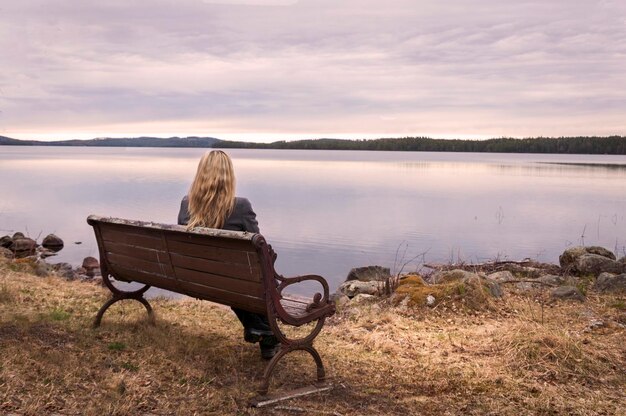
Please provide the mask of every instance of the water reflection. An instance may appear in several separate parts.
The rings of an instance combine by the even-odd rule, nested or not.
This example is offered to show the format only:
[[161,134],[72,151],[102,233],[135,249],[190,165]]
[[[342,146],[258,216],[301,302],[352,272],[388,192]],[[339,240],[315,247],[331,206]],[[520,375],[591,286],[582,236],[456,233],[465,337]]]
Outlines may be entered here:
[[[238,179],[238,194],[249,198],[258,214],[261,230],[279,253],[277,269],[285,275],[316,273],[325,275],[335,287],[353,267],[376,263],[392,267],[397,247],[404,242],[408,245],[406,259],[427,250],[426,260],[444,262],[449,260],[482,261],[499,256],[516,259],[528,257],[554,262],[565,247],[582,242],[602,245],[623,253],[626,227],[626,170],[587,165],[591,163],[626,164],[624,156],[538,155],[496,155],[492,154],[230,150]],[[98,254],[92,231],[84,220],[90,213],[169,223],[175,222],[180,199],[187,191],[203,149],[171,149],[55,148],[40,147],[18,148],[0,147],[0,234],[24,230],[34,237],[54,232],[67,242],[58,260],[79,263],[85,256]]]

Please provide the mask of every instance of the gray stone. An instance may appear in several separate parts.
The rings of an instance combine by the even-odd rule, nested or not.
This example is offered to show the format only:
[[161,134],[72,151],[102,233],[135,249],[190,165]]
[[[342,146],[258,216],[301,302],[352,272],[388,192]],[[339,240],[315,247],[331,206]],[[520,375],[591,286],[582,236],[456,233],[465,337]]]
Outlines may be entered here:
[[426,305],[430,307],[434,306],[436,302],[436,298],[432,295],[428,294],[426,298]]
[[11,246],[13,239],[12,241],[12,237],[6,235],[0,238],[0,247],[7,248],[8,248]]
[[345,281],[351,281],[356,280],[365,282],[376,281],[381,281],[387,279],[390,275],[390,269],[380,266],[365,266],[351,269]]
[[596,254],[584,254],[578,257],[574,263],[574,270],[583,275],[591,274],[596,276],[603,272],[615,273],[619,273],[622,271],[623,265],[616,261],[607,257]]
[[376,296],[361,293],[352,298],[350,303],[361,303],[368,302],[372,301],[376,299]]
[[12,240],[21,239],[21,238],[25,238],[25,236],[24,234],[20,232],[16,232],[12,237]]
[[456,269],[448,271],[439,271],[432,274],[430,278],[430,283],[434,284],[438,284],[451,282],[470,279],[471,278],[480,278],[477,274],[463,270],[459,269]]
[[626,274],[619,274],[619,275],[608,273],[601,273],[598,277],[593,287],[595,291],[602,292],[626,292]]
[[564,283],[565,281],[563,277],[561,276],[555,275],[551,275],[547,274],[549,275],[544,275],[538,278],[537,280],[545,285],[558,286]]
[[616,258],[612,252],[602,247],[596,246],[591,246],[587,247],[581,246],[577,246],[566,249],[559,257],[559,262],[562,269],[574,272],[579,271],[577,268],[577,262],[580,257],[589,254],[599,256],[611,260],[615,260]]
[[510,271],[506,270],[507,271],[501,271],[490,274],[486,277],[488,280],[493,281],[499,283],[505,283],[516,280],[514,276]]
[[96,272],[96,270],[100,267],[99,263],[97,259],[89,256],[90,257],[85,257],[83,261],[82,266],[85,270],[87,275],[91,277],[95,276]]
[[14,255],[12,251],[10,249],[0,246],[0,257],[4,257],[8,259],[13,259]]
[[519,282],[515,285],[518,290],[523,292],[530,291],[534,289],[536,289],[536,284],[529,282]]
[[586,249],[587,253],[594,254],[609,258],[616,261],[616,257],[614,253],[607,249],[603,247],[597,246],[588,246],[590,247],[586,247]]
[[347,296],[342,294],[342,295],[334,297],[336,298],[332,301],[334,301],[337,309],[341,310],[344,307],[350,302],[350,298]]
[[606,326],[605,322],[601,320],[597,319],[592,319],[594,320],[591,320],[588,326],[588,328],[592,330],[601,328]]
[[577,287],[569,286],[561,286],[556,288],[551,291],[551,297],[554,299],[564,299],[581,301],[581,302],[585,300],[584,296],[580,292]]
[[500,284],[495,281],[489,281],[488,280],[487,285],[492,296],[496,297],[497,298],[501,298],[504,294],[504,293],[500,285]]
[[57,263],[51,265],[52,270],[58,275],[65,278],[69,279],[73,279],[74,277],[74,271],[70,263]]
[[[29,238],[24,237],[22,238],[14,238],[10,247],[10,248],[14,253],[16,258],[22,258],[34,255],[36,251],[37,245],[36,241]],[[21,234],[20,232],[15,234]]]
[[64,245],[64,244],[63,240],[54,234],[50,234],[45,237],[44,238],[42,242],[42,246],[53,251],[58,251],[62,249]]
[[49,274],[50,268],[49,270],[49,265],[42,261],[37,261],[39,262],[36,262],[34,267],[34,271],[37,276],[44,277],[48,276]]
[[378,295],[380,294],[380,289],[381,283],[373,281],[369,282],[363,282],[356,280],[351,280],[353,281],[348,281],[339,286],[339,291],[349,297],[352,298],[359,294]]
[[44,247],[38,247],[36,251],[39,257],[43,259],[57,255],[57,252]]

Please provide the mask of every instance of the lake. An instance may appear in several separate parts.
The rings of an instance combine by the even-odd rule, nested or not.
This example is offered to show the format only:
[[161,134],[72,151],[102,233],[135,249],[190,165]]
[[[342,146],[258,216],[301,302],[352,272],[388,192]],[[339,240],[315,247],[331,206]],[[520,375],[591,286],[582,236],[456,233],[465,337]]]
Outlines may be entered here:
[[[558,255],[567,247],[580,244],[605,246],[623,256],[626,250],[626,156],[336,151],[268,150],[229,149],[237,177],[237,194],[251,200],[262,232],[278,253],[277,271],[286,276],[314,273],[327,277],[332,290],[342,282],[351,268],[378,264],[396,271],[416,271],[424,261],[446,263],[452,261],[481,262],[496,259],[520,260],[527,257],[544,262],[558,262]],[[21,231],[39,240],[51,232],[59,235],[67,245],[52,262],[62,261],[79,264],[85,256],[97,256],[97,245],[85,217],[92,214],[175,224],[181,197],[187,192],[203,149],[52,147],[0,147],[0,235]]]

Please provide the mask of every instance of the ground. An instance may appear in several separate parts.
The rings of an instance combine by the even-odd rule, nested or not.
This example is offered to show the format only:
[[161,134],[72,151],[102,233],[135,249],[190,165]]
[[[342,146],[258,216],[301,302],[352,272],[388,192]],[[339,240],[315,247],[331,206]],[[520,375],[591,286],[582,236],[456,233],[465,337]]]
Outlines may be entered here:
[[[147,323],[142,305],[133,301],[119,302],[106,313],[101,328],[91,329],[91,321],[109,293],[94,283],[71,282],[55,277],[40,278],[14,264],[0,263],[0,414],[168,415],[173,414],[261,415],[490,415],[626,414],[626,305],[623,296],[599,296],[588,293],[586,302],[562,301],[554,303],[543,302],[545,298],[510,294],[483,307],[466,307],[463,302],[438,303],[435,308],[384,301],[344,307],[330,320],[315,342],[335,388],[329,392],[296,399],[259,409],[249,407],[264,364],[255,345],[243,343],[241,329],[231,310],[205,301],[156,299],[151,302],[156,312],[156,326]],[[280,364],[270,390],[284,392],[314,379],[314,365],[309,356],[295,354]]]

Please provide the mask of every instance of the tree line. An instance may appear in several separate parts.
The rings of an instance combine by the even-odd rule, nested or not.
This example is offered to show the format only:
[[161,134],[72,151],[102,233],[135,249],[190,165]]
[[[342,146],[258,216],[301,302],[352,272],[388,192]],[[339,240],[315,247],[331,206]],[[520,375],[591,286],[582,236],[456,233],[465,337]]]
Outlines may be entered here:
[[612,154],[621,155],[626,154],[626,137],[620,136],[598,137],[579,136],[573,137],[546,138],[544,137],[519,139],[515,138],[497,138],[485,140],[435,139],[423,137],[384,138],[367,140],[319,139],[288,141],[278,141],[270,143],[256,143],[218,140],[212,147],[219,148],[289,149],[336,150],[367,150],[390,151],[421,151],[444,152],[486,152],[509,153],[551,153],[574,154]]

